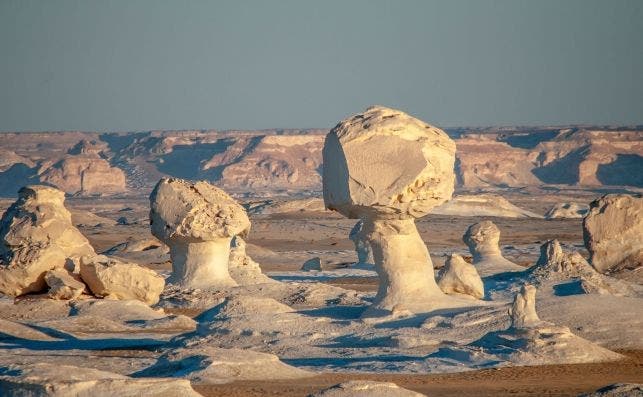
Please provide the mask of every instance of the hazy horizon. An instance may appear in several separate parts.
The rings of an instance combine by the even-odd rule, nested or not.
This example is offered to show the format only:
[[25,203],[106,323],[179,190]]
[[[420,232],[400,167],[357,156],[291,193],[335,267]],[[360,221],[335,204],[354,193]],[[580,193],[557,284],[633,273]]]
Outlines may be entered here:
[[515,0],[458,1],[336,1],[222,2],[124,1],[4,1],[0,3],[0,124],[0,131],[96,131],[100,132],[204,129],[227,130],[330,128],[340,120],[373,104],[398,108],[424,120],[443,127],[609,125],[643,125],[643,23],[643,2],[632,0],[602,1],[535,1]]

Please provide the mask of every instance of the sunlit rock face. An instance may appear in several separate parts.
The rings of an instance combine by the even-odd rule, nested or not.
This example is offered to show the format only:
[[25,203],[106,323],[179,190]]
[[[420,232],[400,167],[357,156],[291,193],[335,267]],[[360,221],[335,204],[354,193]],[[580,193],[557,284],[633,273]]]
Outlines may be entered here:
[[40,185],[32,185],[20,189],[18,198],[3,215],[0,221],[0,277],[0,293],[15,296],[44,290],[47,286],[45,279],[46,272],[55,268],[62,268],[67,264],[85,255],[94,255],[94,251],[89,242],[72,223],[70,212],[64,207],[64,192],[52,187]]
[[426,246],[418,234],[414,220],[429,213],[432,208],[449,199],[453,193],[455,177],[454,172],[455,144],[443,131],[397,110],[374,106],[337,124],[326,137],[323,152],[323,194],[326,207],[350,218],[360,218],[363,222],[362,234],[369,240],[380,281],[378,293],[369,314],[390,311],[395,307],[413,311],[425,311],[440,305],[446,297],[435,283],[432,264]]
[[590,263],[598,271],[602,273],[617,272],[625,270],[633,270],[643,265],[643,197],[639,196],[622,194],[609,194],[591,203],[589,212],[584,219],[583,228],[585,245],[590,253]]
[[224,191],[213,186],[206,182],[197,182],[193,184],[184,180],[163,178],[158,183],[150,197],[151,208],[150,215],[152,234],[170,247],[173,271],[168,281],[186,288],[218,288],[238,285],[228,272],[231,240],[236,234],[246,234],[250,227],[250,222],[244,209]]

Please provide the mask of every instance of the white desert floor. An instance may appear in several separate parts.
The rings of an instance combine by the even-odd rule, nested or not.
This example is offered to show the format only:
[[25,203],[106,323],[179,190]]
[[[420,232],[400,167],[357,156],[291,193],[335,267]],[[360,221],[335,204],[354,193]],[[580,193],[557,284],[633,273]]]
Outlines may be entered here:
[[[535,337],[511,330],[508,310],[515,294],[525,282],[534,282],[528,271],[483,277],[486,295],[482,302],[454,296],[454,309],[441,309],[417,315],[403,311],[384,318],[360,319],[378,287],[376,273],[369,265],[351,266],[356,259],[348,234],[355,221],[327,212],[302,212],[253,214],[247,252],[275,282],[237,287],[222,291],[179,291],[168,287],[159,304],[151,308],[139,303],[87,299],[71,304],[46,299],[44,295],[31,295],[17,299],[0,298],[0,365],[43,363],[73,365],[137,377],[170,376],[188,378],[202,395],[303,395],[348,379],[386,380],[431,395],[561,395],[569,395],[617,382],[643,383],[643,294],[635,275],[630,289],[622,294],[583,293],[575,279],[539,280],[536,306],[540,318],[551,325]],[[430,215],[418,221],[418,228],[438,268],[449,253],[469,254],[461,236],[469,225],[489,218],[501,229],[501,248],[505,257],[526,268],[535,263],[542,243],[556,237],[566,252],[577,251],[586,256],[582,240],[581,219],[551,219]],[[147,199],[69,199],[67,203],[81,229],[99,253],[131,239],[150,238]],[[541,215],[557,201],[587,202],[598,195],[594,192],[570,192],[565,195],[504,195],[515,205]],[[255,364],[253,379],[207,369],[216,357],[230,355],[222,360],[235,361],[240,352],[223,348],[275,354],[282,362],[272,362],[263,356],[238,358]],[[112,252],[169,275],[168,254],[152,246],[140,252]],[[304,261],[319,256],[324,271],[299,271]],[[124,216],[126,225],[114,222]],[[3,208],[11,202],[0,202]]]

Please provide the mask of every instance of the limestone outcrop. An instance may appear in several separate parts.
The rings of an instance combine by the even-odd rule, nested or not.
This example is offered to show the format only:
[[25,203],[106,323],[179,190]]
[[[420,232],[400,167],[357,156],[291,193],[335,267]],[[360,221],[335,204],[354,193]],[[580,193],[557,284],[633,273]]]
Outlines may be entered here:
[[189,397],[197,397],[202,396],[193,390],[188,380],[182,379],[142,378],[134,378],[110,372],[85,367],[44,363],[18,366],[14,365],[0,369],[0,394],[4,396],[74,397],[102,397],[146,395],[144,396],[167,397],[180,396]]
[[56,268],[45,273],[45,280],[49,288],[48,295],[51,299],[66,300],[72,300],[77,298],[85,292],[86,292],[86,287],[78,275],[74,274],[63,268]]
[[444,267],[440,268],[437,278],[438,285],[443,292],[449,294],[462,294],[470,296],[476,299],[482,299],[484,296],[484,285],[475,267],[467,262],[459,255],[455,254],[451,254],[447,260]]
[[169,179],[163,178],[158,183],[150,196],[151,207],[150,216],[152,234],[169,246],[173,272],[168,281],[186,288],[223,288],[237,285],[236,281],[231,277],[228,269],[231,239],[236,235],[248,233],[250,222],[244,209],[224,191],[213,186],[206,182],[197,182],[193,184],[180,179]]
[[293,367],[282,362],[276,355],[240,349],[225,349],[206,346],[176,349],[161,356],[156,364],[143,371],[140,375],[149,376],[184,377],[197,384],[222,384],[236,381],[261,380],[282,380],[303,378],[313,376],[313,373]]
[[230,275],[239,285],[246,285],[268,283],[275,283],[276,281],[263,274],[260,265],[251,258],[246,252],[246,243],[243,238],[237,235],[232,239],[228,266]]
[[64,207],[64,192],[54,188],[40,185],[35,185],[20,188],[19,197],[3,215],[0,221],[0,259],[3,264],[0,268],[0,292],[9,295],[16,296],[31,292],[43,291],[46,287],[45,273],[55,268],[62,268],[84,255],[93,255],[94,251],[89,242],[72,223],[70,212]]
[[473,263],[481,276],[483,277],[503,272],[520,271],[524,269],[503,257],[499,247],[500,231],[494,223],[487,220],[471,225],[467,230],[463,236],[464,243],[468,246],[473,258]]
[[585,245],[590,254],[590,263],[598,271],[602,273],[615,273],[640,268],[643,264],[643,197],[634,195],[616,194],[608,194],[591,203],[589,212],[583,222],[583,232]]
[[82,257],[80,261],[80,275],[82,279],[96,296],[103,297],[107,299],[116,299],[121,300],[136,299],[151,305],[157,303],[165,285],[165,279],[152,270],[132,263],[127,263],[105,256],[99,255],[91,257]]
[[41,166],[40,182],[53,185],[70,194],[79,194],[83,195],[100,194],[114,194],[126,191],[126,177],[124,172],[119,168],[111,166],[108,161],[96,155],[71,155],[53,164]]
[[568,202],[564,203],[558,203],[552,206],[544,215],[545,219],[570,218],[583,218],[587,213],[589,209],[588,205],[581,204],[573,202]]
[[447,298],[436,284],[429,253],[416,228],[414,219],[427,215],[432,208],[451,198],[454,187],[455,144],[443,131],[397,110],[376,106],[338,123],[326,137],[323,152],[323,196],[327,208],[336,211],[349,218],[360,218],[363,222],[363,231],[371,245],[380,283],[373,305],[365,315],[391,311],[394,307],[417,312],[427,311],[439,306]]
[[363,221],[359,220],[354,226],[351,230],[349,234],[349,239],[353,242],[358,259],[357,264],[370,264],[374,263],[372,250],[369,242],[368,241],[367,237],[363,232]]
[[475,349],[481,349],[486,353],[518,365],[541,365],[547,363],[567,364],[612,361],[621,360],[623,356],[599,346],[587,340],[573,334],[568,327],[556,325],[540,319],[537,314],[535,306],[537,289],[531,285],[524,285],[516,296],[509,312],[511,320],[511,326],[503,331],[491,332],[470,345]]
[[335,385],[331,387],[310,395],[308,397],[421,397],[425,395],[400,387],[394,383],[388,382],[382,382],[362,380],[354,380]]

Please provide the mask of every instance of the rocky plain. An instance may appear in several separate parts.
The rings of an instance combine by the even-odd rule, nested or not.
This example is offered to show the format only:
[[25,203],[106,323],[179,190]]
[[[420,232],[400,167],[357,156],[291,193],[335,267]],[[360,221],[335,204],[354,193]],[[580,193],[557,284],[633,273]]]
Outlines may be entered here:
[[80,132],[4,132],[0,137],[0,260],[0,396],[200,395],[385,396],[441,395],[643,395],[643,356],[643,127],[607,126],[438,128],[397,110],[374,107],[343,120],[331,130]]

